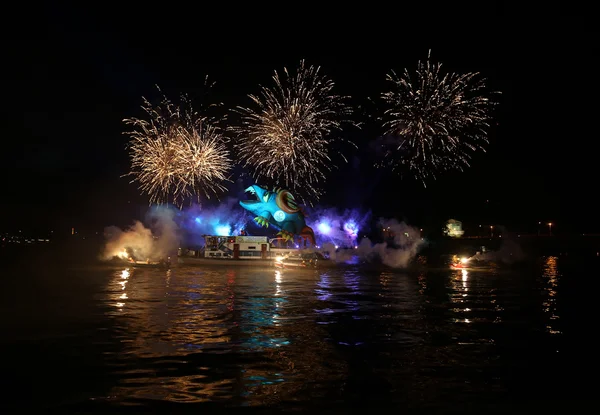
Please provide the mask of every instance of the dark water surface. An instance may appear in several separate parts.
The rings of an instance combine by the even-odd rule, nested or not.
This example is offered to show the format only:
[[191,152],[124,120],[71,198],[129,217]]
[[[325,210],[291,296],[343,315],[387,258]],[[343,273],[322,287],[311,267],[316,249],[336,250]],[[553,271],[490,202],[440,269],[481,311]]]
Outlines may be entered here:
[[347,412],[359,408],[384,408],[407,412],[458,413],[503,408],[527,413],[557,409],[563,400],[580,401],[595,397],[595,331],[581,322],[595,310],[600,263],[594,258],[582,262],[554,256],[542,258],[521,270],[395,272],[327,271],[281,272],[271,269],[174,267],[170,271],[62,263],[25,263],[0,269],[2,280],[1,308],[3,373],[1,406],[13,411],[29,408],[84,412],[145,409],[201,413],[209,410],[300,409]]

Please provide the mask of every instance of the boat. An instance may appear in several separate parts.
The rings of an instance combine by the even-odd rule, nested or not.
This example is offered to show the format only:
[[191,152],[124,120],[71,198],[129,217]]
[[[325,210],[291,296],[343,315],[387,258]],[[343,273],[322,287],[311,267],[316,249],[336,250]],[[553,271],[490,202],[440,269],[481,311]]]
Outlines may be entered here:
[[278,269],[315,269],[336,267],[338,264],[332,260],[325,258],[320,252],[298,252],[296,253],[292,253],[282,256],[277,257],[274,262],[274,267]]
[[140,261],[130,260],[129,263],[132,267],[137,268],[169,268],[171,264],[169,259],[165,260],[167,261]]
[[497,268],[497,265],[488,261],[484,261],[478,260],[476,256],[470,257],[457,257],[455,254],[452,258],[450,265],[450,269],[455,270],[478,271],[487,271],[492,270]]
[[453,255],[451,259],[450,267],[454,269],[461,269],[466,268],[468,267],[469,259],[471,259],[465,256],[460,257],[456,255]]
[[185,265],[206,266],[237,266],[260,267],[273,267],[279,258],[287,257],[289,255],[305,255],[313,252],[308,248],[291,248],[274,246],[276,238],[270,240],[265,236],[250,236],[244,235],[232,236],[203,235],[205,245],[201,247],[185,248],[178,248],[178,263]]
[[282,269],[315,269],[317,266],[318,260],[315,253],[307,254],[298,253],[294,253],[283,256],[280,256],[275,259],[274,264],[275,268]]

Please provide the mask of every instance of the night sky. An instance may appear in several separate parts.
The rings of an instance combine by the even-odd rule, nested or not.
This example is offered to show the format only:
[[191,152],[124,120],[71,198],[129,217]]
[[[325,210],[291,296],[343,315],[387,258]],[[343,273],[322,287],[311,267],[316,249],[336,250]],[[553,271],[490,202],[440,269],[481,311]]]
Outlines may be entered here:
[[361,131],[345,131],[361,148],[331,179],[323,204],[370,209],[378,216],[396,216],[416,224],[433,223],[453,217],[469,222],[502,224],[514,228],[533,229],[539,220],[556,222],[556,229],[598,231],[598,138],[589,130],[596,74],[592,63],[597,55],[593,32],[582,18],[570,18],[551,9],[519,16],[517,10],[490,6],[455,10],[460,19],[440,12],[441,24],[419,11],[364,13],[358,10],[345,16],[320,16],[308,7],[280,18],[265,13],[253,20],[257,12],[232,17],[224,10],[212,15],[185,9],[86,9],[82,6],[54,6],[30,16],[29,31],[15,32],[8,48],[10,79],[6,79],[9,109],[2,150],[3,194],[1,230],[19,228],[44,230],[48,228],[101,230],[112,223],[122,226],[142,216],[149,203],[123,175],[129,170],[121,119],[140,115],[141,97],[157,98],[155,85],[174,98],[180,93],[198,94],[206,74],[217,83],[211,96],[229,108],[250,104],[246,94],[258,92],[259,84],[268,84],[273,70],[296,66],[302,57],[335,80],[338,93],[351,95],[358,105],[383,92],[385,74],[391,69],[413,68],[432,48],[432,57],[453,71],[480,71],[492,89],[503,91],[488,152],[475,155],[471,169],[447,175],[425,187],[411,179],[374,171],[367,147],[379,132],[372,124]]

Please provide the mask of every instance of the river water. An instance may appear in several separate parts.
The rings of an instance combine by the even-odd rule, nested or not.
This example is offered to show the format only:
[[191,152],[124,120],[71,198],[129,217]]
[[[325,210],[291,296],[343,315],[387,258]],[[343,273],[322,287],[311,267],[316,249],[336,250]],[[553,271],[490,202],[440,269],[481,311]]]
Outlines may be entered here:
[[347,270],[297,271],[227,267],[175,267],[164,270],[63,263],[5,268],[2,272],[2,354],[3,358],[2,405],[12,410],[29,408],[87,412],[144,409],[165,411],[280,410],[308,409],[345,412],[358,408],[387,408],[410,412],[461,413],[511,405],[539,405],[589,397],[590,339],[582,334],[584,316],[594,312],[593,300],[600,263],[594,258],[582,264],[559,256],[539,257],[524,268],[471,271],[439,270],[402,272]]

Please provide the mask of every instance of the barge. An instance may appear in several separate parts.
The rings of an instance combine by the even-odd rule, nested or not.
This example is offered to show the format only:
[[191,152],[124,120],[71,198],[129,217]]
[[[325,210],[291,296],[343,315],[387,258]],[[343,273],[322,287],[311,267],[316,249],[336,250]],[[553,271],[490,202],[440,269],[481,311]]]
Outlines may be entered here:
[[203,235],[206,244],[202,247],[184,249],[180,248],[178,251],[178,263],[186,265],[224,265],[247,266],[274,266],[276,259],[304,251],[304,249],[295,248],[277,247],[274,245],[275,240],[270,240],[265,236],[229,236]]

